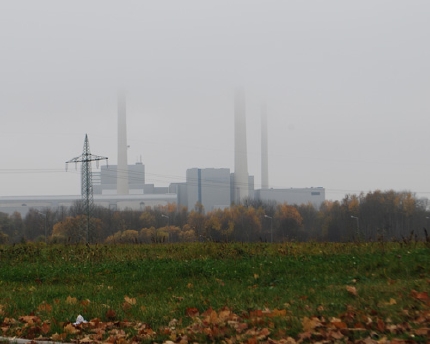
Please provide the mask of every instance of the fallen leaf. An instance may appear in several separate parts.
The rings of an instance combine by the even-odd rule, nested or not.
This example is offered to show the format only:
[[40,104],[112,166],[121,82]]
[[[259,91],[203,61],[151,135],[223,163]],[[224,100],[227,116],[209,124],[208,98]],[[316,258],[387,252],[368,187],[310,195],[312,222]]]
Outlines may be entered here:
[[3,324],[8,325],[13,325],[17,323],[16,319],[12,318],[10,318],[6,317],[5,319],[4,317]]
[[70,323],[65,326],[64,326],[63,330],[64,328],[65,333],[71,334],[75,334],[79,332],[71,323]]
[[426,301],[429,300],[429,297],[427,292],[419,292],[415,290],[412,290],[411,292],[411,296],[417,299],[422,301]]
[[302,321],[302,325],[305,332],[311,331],[318,327],[322,325],[319,319],[315,317],[310,318],[306,317],[304,317]]
[[218,323],[218,315],[216,311],[212,311],[209,318],[209,323],[214,324]]
[[270,330],[267,328],[263,328],[263,330],[262,328],[258,334],[257,339],[261,340],[260,341],[266,338],[270,335]]
[[126,312],[130,310],[132,307],[132,305],[130,303],[126,302],[125,301],[122,305],[122,309]]
[[22,322],[26,323],[31,326],[37,323],[40,323],[41,321],[39,317],[35,316],[22,316],[18,319]]
[[378,319],[377,322],[377,327],[378,329],[382,334],[385,330],[385,324],[382,319]]
[[45,322],[41,327],[41,332],[46,335],[46,334],[50,332],[51,328],[50,324]]
[[186,311],[187,316],[192,317],[194,317],[199,316],[199,312],[197,308],[193,307],[189,307],[191,308],[187,308]]
[[263,315],[263,311],[261,310],[253,310],[251,311],[250,312],[250,316],[251,318],[255,318],[262,317]]
[[106,318],[110,320],[114,320],[116,316],[116,312],[114,310],[110,309],[107,312],[106,310],[106,315],[105,313]]
[[69,305],[76,304],[77,302],[77,298],[76,298],[69,296],[66,299],[66,304],[71,304]]
[[397,303],[395,299],[393,298],[389,298],[391,299],[387,302],[384,302],[383,305],[396,305]]
[[91,338],[87,336],[85,337],[84,338],[79,340],[80,343],[91,343],[95,341],[91,339]]
[[424,336],[426,336],[430,335],[430,328],[419,328],[414,330],[415,335]]
[[343,329],[347,328],[347,324],[341,321],[336,321],[331,323],[338,329]]
[[282,317],[286,316],[286,311],[285,309],[283,310],[274,309],[274,310],[268,312],[264,312],[264,315],[268,317]]
[[354,296],[358,296],[357,290],[356,287],[352,286],[346,286],[346,290],[349,291],[347,292]]
[[340,340],[340,339],[344,338],[344,336],[341,332],[337,331],[330,331],[328,335],[332,338],[336,340]]
[[46,312],[50,313],[52,310],[52,306],[44,302],[42,303],[38,306],[38,310],[41,312]]
[[67,333],[64,333],[60,334],[56,333],[51,336],[51,340],[58,342],[61,342],[65,340],[67,336]]
[[233,314],[228,308],[225,308],[219,312],[218,316],[220,320],[221,321],[226,321],[231,318]]
[[84,300],[83,299],[80,303],[82,304],[80,305],[87,306],[90,304],[90,300],[88,299]]
[[135,298],[131,298],[127,296],[124,297],[125,302],[131,304],[129,305],[134,305],[136,304],[136,300]]

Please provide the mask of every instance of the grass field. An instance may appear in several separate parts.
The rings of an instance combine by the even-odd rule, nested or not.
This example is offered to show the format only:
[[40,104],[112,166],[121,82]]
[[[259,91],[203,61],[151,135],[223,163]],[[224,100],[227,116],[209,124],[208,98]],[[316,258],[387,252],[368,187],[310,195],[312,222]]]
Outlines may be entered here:
[[[351,243],[345,244],[323,243],[246,244],[236,243],[208,243],[186,244],[73,246],[50,246],[30,244],[0,247],[0,314],[1,334],[5,337],[40,338],[65,341],[79,338],[83,342],[194,342],[285,342],[289,336],[291,344],[296,341],[311,342],[324,340],[344,342],[365,339],[380,343],[394,338],[424,343],[430,334],[430,302],[427,292],[430,286],[430,249],[422,243]],[[89,323],[72,326],[80,313]]]

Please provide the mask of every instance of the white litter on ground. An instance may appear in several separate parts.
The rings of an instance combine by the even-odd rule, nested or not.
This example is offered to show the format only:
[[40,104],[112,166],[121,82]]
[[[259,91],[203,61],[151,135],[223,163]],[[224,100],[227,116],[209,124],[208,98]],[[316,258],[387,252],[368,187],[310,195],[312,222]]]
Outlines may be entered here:
[[74,325],[78,325],[82,323],[86,323],[89,322],[85,320],[82,315],[78,315],[78,316],[75,323],[72,324]]

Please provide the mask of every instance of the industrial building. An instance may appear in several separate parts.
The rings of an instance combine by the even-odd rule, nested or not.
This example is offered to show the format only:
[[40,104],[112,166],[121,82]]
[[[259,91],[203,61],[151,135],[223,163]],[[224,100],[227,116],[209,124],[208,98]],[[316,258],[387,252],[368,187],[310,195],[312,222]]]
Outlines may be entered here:
[[[100,172],[91,173],[94,204],[114,209],[127,209],[141,210],[146,206],[166,205],[171,202],[192,211],[198,202],[203,205],[205,212],[226,208],[233,204],[237,204],[246,198],[275,201],[279,203],[300,204],[312,203],[318,209],[325,199],[325,189],[321,187],[315,188],[299,188],[279,189],[269,188],[267,113],[267,108],[264,104],[261,109],[261,189],[254,190],[254,177],[248,173],[247,151],[245,95],[242,90],[237,90],[234,99],[234,173],[228,168],[191,168],[186,171],[186,183],[173,183],[166,187],[157,187],[153,184],[146,184],[145,177],[145,166],[141,161],[133,165],[129,165],[127,161],[126,104],[124,93],[120,93],[118,99],[118,165],[102,166]],[[42,209],[47,208],[68,207],[81,198],[80,196],[34,196],[30,197],[0,197],[0,212],[11,213],[15,211],[25,214],[29,208]]]
[[[117,195],[118,167],[118,165],[112,165],[106,166],[102,165],[100,171],[101,172],[92,172],[93,189],[94,195]],[[145,167],[140,161],[134,165],[126,165],[126,179],[129,194],[144,194],[145,186]]]
[[325,189],[321,187],[314,188],[312,187],[310,188],[300,188],[278,189],[263,189],[255,190],[255,198],[260,200],[267,201],[274,201],[280,203],[296,204],[298,205],[311,203],[317,210],[325,200]]
[[[73,206],[75,202],[80,201],[81,195],[70,195],[68,196],[4,196],[0,197],[0,212],[10,214],[17,212],[24,216],[32,208],[41,211],[47,208],[56,209],[63,207],[67,208]],[[130,209],[137,210],[143,210],[146,206],[153,207],[166,205],[170,203],[176,203],[177,199],[177,194],[150,194],[146,195],[94,195],[94,205],[108,208],[112,210]]]
[[221,169],[211,168],[202,169],[196,168],[186,170],[187,206],[189,210],[193,209],[197,203],[201,204],[206,212],[218,209],[228,208],[231,203],[231,194],[230,169],[226,168],[219,168]]

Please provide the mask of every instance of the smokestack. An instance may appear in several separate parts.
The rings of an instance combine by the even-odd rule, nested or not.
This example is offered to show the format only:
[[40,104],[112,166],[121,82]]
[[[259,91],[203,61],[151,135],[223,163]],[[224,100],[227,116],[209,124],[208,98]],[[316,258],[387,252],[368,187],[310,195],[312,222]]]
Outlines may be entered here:
[[261,109],[261,189],[268,189],[269,187],[268,162],[268,140],[267,117],[267,106],[264,102]]
[[118,97],[118,152],[117,175],[117,195],[127,195],[129,192],[128,174],[127,151],[127,144],[126,121],[126,101],[124,92],[119,92]]
[[235,93],[235,161],[234,184],[234,188],[235,202],[238,203],[244,198],[248,197],[248,175],[247,152],[246,127],[245,95],[243,90],[238,89]]

